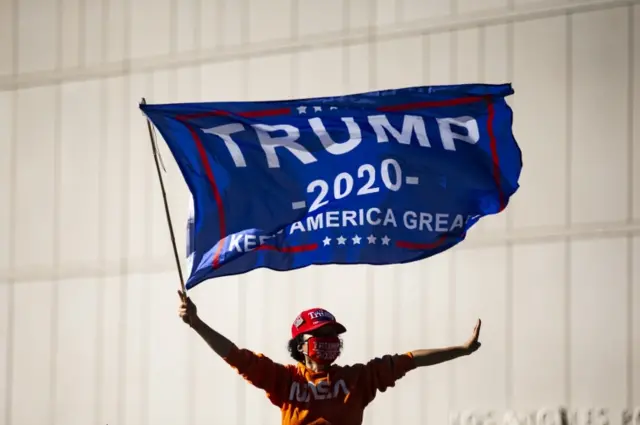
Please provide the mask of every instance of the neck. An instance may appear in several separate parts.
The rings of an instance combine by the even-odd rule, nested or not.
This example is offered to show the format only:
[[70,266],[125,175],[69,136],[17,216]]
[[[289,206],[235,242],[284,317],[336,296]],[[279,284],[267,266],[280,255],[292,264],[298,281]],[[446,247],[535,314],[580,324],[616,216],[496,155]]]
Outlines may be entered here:
[[315,362],[307,358],[305,361],[305,366],[309,369],[315,372],[321,372],[326,371],[329,367],[329,365],[322,365]]

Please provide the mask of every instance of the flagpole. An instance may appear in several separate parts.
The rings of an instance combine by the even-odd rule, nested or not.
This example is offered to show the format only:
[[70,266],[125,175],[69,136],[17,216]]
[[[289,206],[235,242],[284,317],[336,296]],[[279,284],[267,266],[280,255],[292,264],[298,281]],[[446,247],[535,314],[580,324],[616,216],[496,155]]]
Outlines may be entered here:
[[[168,202],[159,162],[159,154],[156,141],[151,122],[147,117],[145,117],[146,121],[156,169],[161,188],[165,212],[167,223],[169,228],[173,251],[179,276],[182,293],[186,295],[184,279],[180,264],[179,256],[176,244],[175,236],[169,209]],[[142,97],[141,104],[146,104],[146,99]]]

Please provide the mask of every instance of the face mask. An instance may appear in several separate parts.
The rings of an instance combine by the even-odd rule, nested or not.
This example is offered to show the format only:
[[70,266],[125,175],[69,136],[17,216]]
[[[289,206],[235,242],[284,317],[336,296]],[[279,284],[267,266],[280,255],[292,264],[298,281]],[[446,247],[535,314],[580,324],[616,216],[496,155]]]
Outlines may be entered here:
[[312,337],[307,340],[308,348],[308,355],[310,359],[319,364],[329,364],[336,360],[340,354],[341,342],[338,337]]

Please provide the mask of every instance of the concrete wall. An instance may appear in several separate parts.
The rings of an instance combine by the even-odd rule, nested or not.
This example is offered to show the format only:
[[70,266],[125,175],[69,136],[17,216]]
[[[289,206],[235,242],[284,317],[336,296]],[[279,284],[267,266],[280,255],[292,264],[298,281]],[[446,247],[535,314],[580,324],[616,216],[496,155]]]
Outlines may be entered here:
[[[620,409],[640,406],[640,63],[640,2],[603,0],[321,0],[1,0],[0,17],[0,425],[48,425],[277,424],[280,416],[260,392],[246,385],[179,321],[176,310],[178,282],[144,121],[136,106],[143,95],[150,102],[262,99],[326,95],[421,84],[512,81],[514,86],[515,131],[524,155],[522,187],[505,214],[485,219],[461,246],[424,262],[394,267],[316,267],[285,274],[261,271],[202,284],[191,293],[206,321],[240,344],[287,362],[285,346],[290,324],[299,310],[322,304],[348,326],[343,362],[364,361],[374,355],[464,342],[476,317],[483,317],[483,349],[474,357],[410,374],[393,390],[379,396],[366,415],[366,424],[445,424],[463,410],[528,412],[547,406],[612,408],[612,425],[617,425]],[[187,189],[167,149],[162,145],[168,190],[182,250],[187,209]]]

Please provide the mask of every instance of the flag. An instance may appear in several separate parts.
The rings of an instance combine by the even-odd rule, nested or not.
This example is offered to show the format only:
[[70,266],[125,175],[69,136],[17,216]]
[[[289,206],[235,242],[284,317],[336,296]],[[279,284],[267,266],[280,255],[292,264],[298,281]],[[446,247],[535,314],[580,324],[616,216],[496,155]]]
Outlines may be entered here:
[[517,189],[522,166],[521,152],[512,132],[512,111],[504,98],[514,93],[511,85],[466,84],[460,85],[411,87],[339,96],[274,101],[143,104],[139,107],[160,132],[176,160],[193,199],[188,238],[189,275],[187,289],[212,278],[245,273],[258,268],[285,271],[322,264],[357,264],[380,265],[413,262],[443,252],[464,240],[468,230],[484,216],[501,212]]

